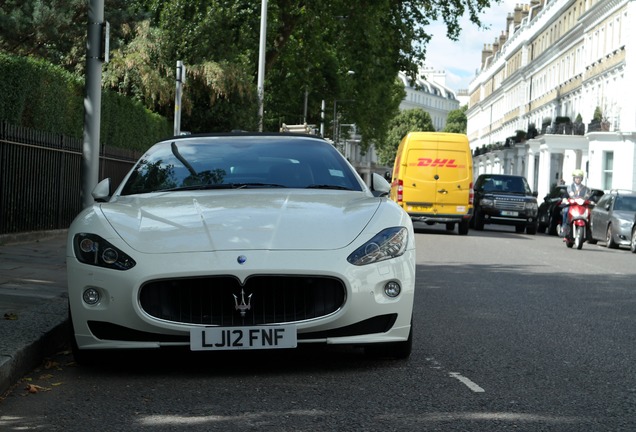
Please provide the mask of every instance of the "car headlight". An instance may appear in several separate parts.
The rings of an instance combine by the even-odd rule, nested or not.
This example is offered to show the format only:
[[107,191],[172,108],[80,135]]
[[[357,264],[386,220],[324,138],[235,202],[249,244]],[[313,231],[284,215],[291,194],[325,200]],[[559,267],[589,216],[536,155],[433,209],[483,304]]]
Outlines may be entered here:
[[536,202],[526,202],[525,206],[527,210],[538,210],[538,206]]
[[408,233],[407,229],[403,227],[395,227],[385,229],[361,246],[348,256],[347,261],[354,265],[361,266],[378,262],[394,258],[403,255],[406,250],[407,245]]
[[73,245],[76,258],[81,262],[85,264],[108,268],[118,270],[128,270],[135,266],[136,262],[129,256],[98,235],[85,233],[79,233],[74,236]]
[[480,205],[484,207],[493,207],[494,205],[494,201],[493,199],[485,198],[480,201]]

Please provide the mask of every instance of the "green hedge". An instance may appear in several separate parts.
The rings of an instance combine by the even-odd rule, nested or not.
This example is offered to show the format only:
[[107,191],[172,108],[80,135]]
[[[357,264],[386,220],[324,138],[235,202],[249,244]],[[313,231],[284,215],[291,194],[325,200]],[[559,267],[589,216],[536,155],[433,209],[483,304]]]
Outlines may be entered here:
[[[61,68],[43,61],[26,57],[16,57],[0,52],[0,119],[18,125],[45,131],[58,133],[82,139],[84,124],[84,100],[85,92],[84,81],[67,72]],[[109,91],[102,91],[102,111],[100,144],[129,149],[144,151],[156,141],[172,134],[172,125],[163,117],[146,109],[141,103]]]

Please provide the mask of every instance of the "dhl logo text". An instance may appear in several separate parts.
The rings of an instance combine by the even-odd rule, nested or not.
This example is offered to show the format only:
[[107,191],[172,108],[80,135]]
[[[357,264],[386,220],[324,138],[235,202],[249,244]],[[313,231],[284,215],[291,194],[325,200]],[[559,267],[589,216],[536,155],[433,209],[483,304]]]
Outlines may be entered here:
[[425,158],[419,158],[416,166],[423,167],[441,167],[456,168],[461,167],[455,163],[455,159],[443,159],[435,158],[437,159]]

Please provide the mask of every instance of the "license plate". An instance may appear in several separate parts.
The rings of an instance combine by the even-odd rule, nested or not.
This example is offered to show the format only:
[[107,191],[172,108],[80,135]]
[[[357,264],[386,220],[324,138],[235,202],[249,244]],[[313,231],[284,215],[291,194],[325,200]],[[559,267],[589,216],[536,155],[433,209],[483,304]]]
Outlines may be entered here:
[[512,216],[516,217],[518,216],[518,212],[512,211],[501,211],[501,215],[504,216]]
[[296,348],[297,344],[297,336],[296,327],[292,325],[284,325],[284,326],[206,327],[190,329],[190,347],[192,351],[219,350],[243,350],[266,349]]
[[408,206],[406,210],[408,212],[426,212],[431,210],[433,208],[430,206]]

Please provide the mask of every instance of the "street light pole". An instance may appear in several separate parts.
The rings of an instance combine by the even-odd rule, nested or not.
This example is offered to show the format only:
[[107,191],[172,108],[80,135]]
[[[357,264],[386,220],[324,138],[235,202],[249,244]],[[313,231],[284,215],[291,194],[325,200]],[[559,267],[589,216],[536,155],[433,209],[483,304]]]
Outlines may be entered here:
[[264,84],[265,62],[266,41],[267,19],[267,0],[261,0],[261,23],[260,32],[259,55],[257,86],[259,113],[259,131],[263,132],[264,101]]
[[[337,100],[339,99],[334,99],[334,103],[333,126],[333,141],[335,146],[337,147],[338,141],[338,129],[337,108],[337,104],[339,101],[342,102],[353,101],[353,99],[345,99]],[[346,74],[349,76],[351,75],[355,75],[355,71],[351,70],[348,70]]]
[[176,72],[176,81],[175,104],[174,133],[175,136],[179,135],[181,130],[181,110],[182,92],[182,88],[186,78],[185,71],[185,67],[181,61],[177,61]]
[[337,115],[337,106],[338,102],[353,102],[356,100],[354,99],[335,99],[334,102],[333,126],[333,138],[334,146],[338,146],[339,139],[339,135],[338,131],[339,127],[339,123]]
[[104,23],[104,0],[90,0],[88,7],[88,26],[86,52],[86,67],[85,88],[86,92],[84,102],[84,122],[83,145],[81,169],[82,187],[82,199],[83,209],[93,205],[92,190],[98,184],[99,173],[99,161],[101,114],[101,91],[102,63],[108,56],[108,46],[103,33],[106,23]]

